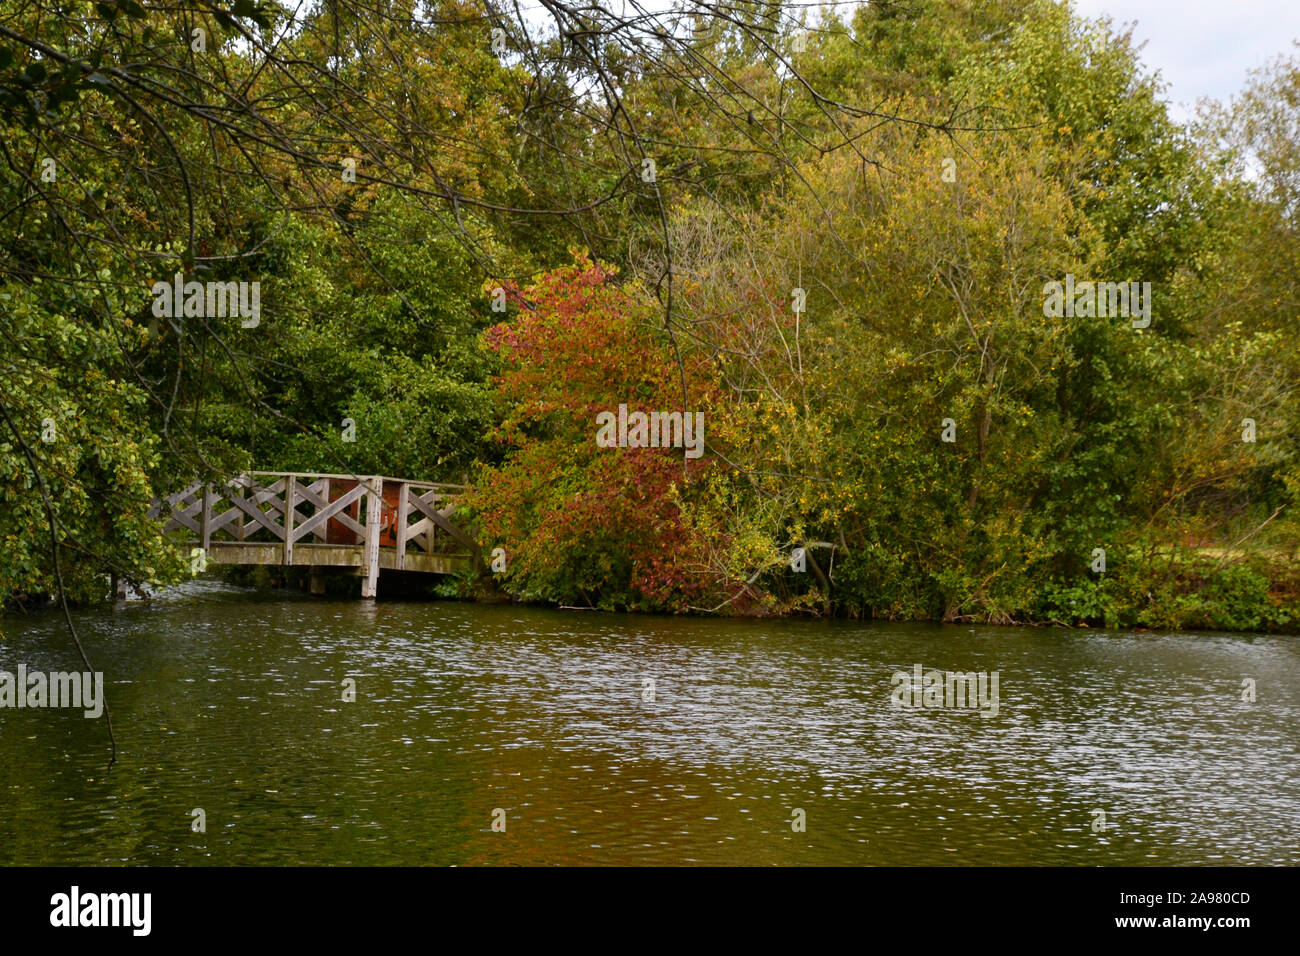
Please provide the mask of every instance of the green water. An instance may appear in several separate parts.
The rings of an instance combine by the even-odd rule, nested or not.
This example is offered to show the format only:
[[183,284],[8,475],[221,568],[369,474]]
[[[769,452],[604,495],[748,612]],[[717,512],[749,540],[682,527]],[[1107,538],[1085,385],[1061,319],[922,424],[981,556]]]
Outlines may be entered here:
[[[198,582],[126,611],[83,613],[77,620],[92,661],[103,671],[122,752],[110,770],[104,725],[66,709],[0,709],[0,864],[802,864],[1300,864],[1300,651],[1294,638],[1247,635],[1112,634],[1057,630],[654,618],[445,603],[335,601]],[[891,674],[918,665],[939,670],[999,672],[999,711],[891,707]],[[59,617],[5,618],[0,670],[81,670]],[[1256,702],[1241,700],[1245,677],[1256,680]],[[193,832],[191,811],[206,813],[206,832]],[[346,678],[356,680],[356,701],[342,701]],[[504,810],[505,832],[492,830],[496,809]],[[794,830],[795,809],[804,811],[805,831]]]

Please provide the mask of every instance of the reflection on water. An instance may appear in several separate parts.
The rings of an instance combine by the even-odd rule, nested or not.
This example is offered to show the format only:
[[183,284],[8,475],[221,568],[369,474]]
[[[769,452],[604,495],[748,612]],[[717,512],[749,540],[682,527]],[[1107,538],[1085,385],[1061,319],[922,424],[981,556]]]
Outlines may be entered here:
[[[84,613],[78,623],[93,662],[103,669],[122,754],[110,771],[104,727],[69,710],[0,709],[0,863],[301,864],[1199,864],[1300,864],[1300,653],[1293,639],[1267,636],[1110,634],[1054,630],[653,618],[458,604],[330,601],[195,583],[122,613]],[[919,665],[943,671],[999,671],[999,712],[891,707],[891,674]],[[81,666],[57,616],[6,620],[0,670],[77,670]],[[207,833],[191,832],[193,809],[206,811]],[[1256,679],[1258,701],[1242,701],[1244,677]],[[506,832],[492,832],[493,809],[505,809]],[[356,702],[342,701],[345,678],[356,681]],[[794,809],[805,810],[806,832],[791,829]],[[1092,830],[1099,808],[1108,828]]]

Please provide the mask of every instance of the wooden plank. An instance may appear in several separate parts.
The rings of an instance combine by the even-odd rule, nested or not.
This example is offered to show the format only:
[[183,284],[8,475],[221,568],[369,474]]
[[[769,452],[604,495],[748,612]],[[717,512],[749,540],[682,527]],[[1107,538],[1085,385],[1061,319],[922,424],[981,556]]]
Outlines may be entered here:
[[295,533],[298,539],[325,526],[332,517],[364,539],[366,529],[345,513],[345,509],[366,493],[366,484],[359,485],[342,495],[335,501],[319,507],[319,498],[312,502],[318,504],[319,510],[311,517],[298,526]]
[[377,581],[379,569],[379,540],[383,482],[383,478],[371,478],[362,487],[366,487],[366,515],[364,555],[362,593],[363,599],[375,599],[377,591]]
[[283,503],[280,499],[285,487],[285,481],[281,480],[269,486],[250,486],[252,502],[259,507],[264,504],[268,505],[274,510],[283,514],[285,509]]
[[205,556],[210,549],[210,522],[212,507],[212,492],[209,486],[203,485],[200,524],[200,533],[201,547]]
[[[208,563],[225,564],[245,564],[279,566],[282,558],[282,543],[278,542],[213,542],[213,550]],[[358,545],[299,544],[294,548],[294,567],[318,565],[344,567],[360,570],[363,558],[363,548]]]
[[243,492],[252,481],[245,475],[241,475],[227,482],[225,495],[232,506],[222,516],[222,524],[233,524],[232,534],[239,542],[246,539],[245,518],[243,511],[235,505],[237,499],[242,500],[244,496]]
[[182,528],[186,528],[198,535],[201,531],[199,523],[196,516],[201,507],[201,503],[190,507],[183,511],[173,512],[172,516],[164,527],[164,531],[178,530]]
[[409,483],[403,482],[400,487],[399,492],[397,519],[394,538],[396,547],[396,568],[403,571],[405,567],[406,535],[409,501]]
[[231,498],[231,502],[245,514],[271,533],[278,540],[282,540],[284,532],[282,527],[278,525],[259,509],[257,498],[263,493],[259,491],[254,493],[252,499],[238,498]]
[[[299,488],[300,499],[311,504],[316,508],[328,507],[331,484],[331,479],[325,478],[311,483],[305,488]],[[322,543],[328,542],[328,527],[326,523],[306,533],[314,534]],[[295,533],[295,540],[302,538],[304,533]]]
[[[227,496],[233,507],[220,515],[220,526],[235,522],[238,528],[237,539],[243,541],[263,528],[269,531],[278,540],[282,538],[282,532],[279,526],[261,509],[261,505],[269,505],[272,511],[283,513],[284,507],[278,496],[285,483],[279,481],[268,487],[260,487],[246,474],[227,482],[229,489]],[[258,525],[250,529],[246,526],[246,517],[253,517]],[[242,489],[246,493],[240,494],[234,489]]]
[[419,549],[428,552],[432,552],[432,531],[435,526],[426,518],[422,518],[417,522],[409,524],[406,532],[408,541],[414,542]]
[[223,490],[219,493],[213,489],[208,506],[207,531],[210,543],[220,533],[224,531],[228,534],[234,534],[226,529],[233,524],[238,516],[238,512],[229,507],[222,511],[218,512],[217,508],[228,499],[232,491],[231,483],[227,483],[222,486]]
[[223,499],[219,497],[213,501],[214,510],[209,517],[209,533],[213,536],[226,529],[228,525],[235,524],[237,520],[242,520],[241,512],[233,506],[218,514],[215,510],[215,506]]
[[295,511],[297,484],[297,479],[291,476],[286,479],[286,505],[284,513],[284,524],[283,565],[292,565],[293,547],[293,527]]
[[[327,541],[328,531],[327,522],[328,518],[335,518],[346,527],[350,525],[354,533],[362,534],[362,526],[354,522],[345,514],[338,514],[339,508],[329,501],[331,479],[323,479],[305,487],[299,485],[298,492],[299,502],[310,504],[318,510],[299,527],[294,536],[297,541],[309,533],[315,535],[323,541]],[[314,521],[321,516],[322,511],[327,512],[324,516],[327,521]],[[310,527],[306,527],[308,521],[312,522]]]
[[[332,479],[328,478],[322,479],[321,483],[323,487],[321,492],[326,503],[330,501],[332,490]],[[328,542],[328,525],[323,525],[317,534],[323,542]]]
[[[242,542],[246,539],[248,533],[245,522],[245,514],[236,504],[236,499],[243,501],[244,497],[243,486],[236,482],[232,482],[227,496],[231,503],[231,511],[236,515],[237,535],[238,540]],[[236,488],[241,489],[236,492]]]
[[450,535],[455,540],[470,549],[473,554],[479,554],[478,545],[462,531],[430,505],[425,503],[420,496],[411,497],[412,506],[423,513],[427,518]]
[[419,481],[388,476],[364,476],[353,474],[301,473],[258,471],[247,472],[248,476],[284,478],[292,477],[316,480],[326,478],[362,482],[372,478],[396,484],[405,483],[411,484],[415,488],[424,490],[435,489],[446,489],[458,491],[462,491],[467,488],[468,484],[429,482]]
[[185,491],[167,496],[166,501],[169,508],[169,517],[163,531],[177,530],[183,527],[198,533],[200,529],[197,516],[201,509],[202,500],[201,495],[197,498],[193,497],[201,486],[195,485]]
[[168,508],[168,513],[164,531],[174,530],[185,525],[177,520],[176,513],[180,510],[189,509],[193,513],[193,503],[190,499],[201,486],[198,482],[181,491],[173,493],[156,500],[152,503],[148,513],[150,518],[161,518],[164,506]]

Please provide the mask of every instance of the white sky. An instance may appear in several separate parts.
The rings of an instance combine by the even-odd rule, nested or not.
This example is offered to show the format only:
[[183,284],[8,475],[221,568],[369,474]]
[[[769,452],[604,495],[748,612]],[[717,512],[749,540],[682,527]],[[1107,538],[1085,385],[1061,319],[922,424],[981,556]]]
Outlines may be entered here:
[[1160,71],[1175,119],[1186,120],[1200,97],[1226,100],[1243,87],[1248,71],[1275,59],[1279,55],[1293,53],[1293,40],[1300,40],[1300,0],[1074,0],[1075,12],[1090,19],[1109,15],[1117,28],[1135,22],[1134,41],[1146,44],[1139,55],[1148,68]]
[[[1243,88],[1249,71],[1295,51],[1293,41],[1300,40],[1300,0],[1072,0],[1076,13],[1090,19],[1108,15],[1118,30],[1135,23],[1134,41],[1141,46],[1140,57],[1149,70],[1158,71],[1165,84],[1173,118],[1183,122],[1192,116],[1198,99],[1207,97],[1224,101]],[[537,0],[520,0],[520,7],[532,18],[548,19]],[[639,0],[641,8],[653,11],[666,10],[673,0]],[[627,12],[627,0],[598,0],[606,8]],[[506,10],[512,9],[508,0],[501,0]],[[818,0],[798,0],[814,6]],[[838,0],[842,9],[850,4]]]

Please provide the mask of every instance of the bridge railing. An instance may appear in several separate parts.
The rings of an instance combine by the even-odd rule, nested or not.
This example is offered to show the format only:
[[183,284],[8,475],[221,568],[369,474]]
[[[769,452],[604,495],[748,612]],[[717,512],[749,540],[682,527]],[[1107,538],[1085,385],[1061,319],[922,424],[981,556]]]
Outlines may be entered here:
[[314,544],[362,547],[363,596],[374,597],[381,548],[391,548],[397,553],[386,566],[406,570],[408,550],[417,554],[469,553],[481,561],[477,544],[450,520],[463,485],[405,480],[378,476],[252,471],[220,484],[197,483],[156,503],[150,515],[166,518],[165,531],[188,529],[206,553],[223,544],[279,543],[279,562],[294,565],[294,546]]

